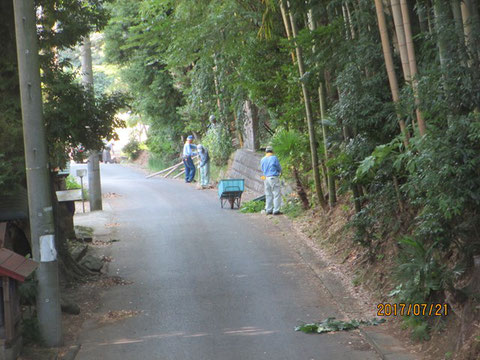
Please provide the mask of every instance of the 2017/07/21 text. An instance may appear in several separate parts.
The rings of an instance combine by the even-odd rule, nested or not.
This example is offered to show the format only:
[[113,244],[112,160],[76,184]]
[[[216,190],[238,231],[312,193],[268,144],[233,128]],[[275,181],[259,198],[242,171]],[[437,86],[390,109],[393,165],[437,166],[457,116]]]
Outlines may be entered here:
[[448,316],[448,304],[444,303],[430,303],[432,304],[424,303],[407,304],[405,303],[379,303],[377,306],[377,316],[411,316],[409,315],[418,316]]

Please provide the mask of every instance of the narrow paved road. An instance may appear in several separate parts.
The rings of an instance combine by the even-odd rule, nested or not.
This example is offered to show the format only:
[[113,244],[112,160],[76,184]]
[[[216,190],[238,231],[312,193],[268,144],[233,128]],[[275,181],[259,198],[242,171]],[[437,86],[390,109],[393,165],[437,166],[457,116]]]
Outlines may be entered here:
[[100,311],[105,313],[110,310],[139,310],[139,315],[111,324],[87,324],[80,335],[81,349],[76,359],[81,360],[113,359],[178,360],[246,360],[269,359],[362,360],[378,358],[355,332],[324,335],[308,335],[293,331],[299,321],[313,321],[332,316],[341,317],[316,276],[288,244],[287,239],[274,231],[268,221],[220,208],[219,201],[213,191],[197,191],[193,186],[179,181],[156,178],[146,180],[142,174],[119,165],[103,165],[101,170],[103,191],[117,193],[119,197],[109,199],[120,242],[114,244],[110,251],[114,260],[109,266],[109,272],[131,281],[130,285],[114,287],[103,292]]

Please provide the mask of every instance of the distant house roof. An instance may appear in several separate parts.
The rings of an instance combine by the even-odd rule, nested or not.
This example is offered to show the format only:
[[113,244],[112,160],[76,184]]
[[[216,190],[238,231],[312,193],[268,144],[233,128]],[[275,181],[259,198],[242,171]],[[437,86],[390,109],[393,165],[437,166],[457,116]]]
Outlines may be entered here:
[[26,258],[10,250],[4,248],[0,248],[0,276],[7,276],[12,278],[18,281],[23,282],[27,276],[28,276],[38,267],[38,263],[32,260]]
[[28,219],[28,197],[26,189],[19,186],[13,190],[11,194],[5,195],[0,195],[0,222],[7,221]]

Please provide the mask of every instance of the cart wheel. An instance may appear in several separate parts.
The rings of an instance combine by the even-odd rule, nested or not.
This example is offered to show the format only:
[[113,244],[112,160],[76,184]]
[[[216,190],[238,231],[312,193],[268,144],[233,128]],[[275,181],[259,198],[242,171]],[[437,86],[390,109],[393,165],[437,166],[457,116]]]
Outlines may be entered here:
[[231,209],[233,209],[234,208],[235,200],[234,198],[229,198],[230,206],[231,204]]
[[223,201],[224,200],[220,199],[221,207],[223,210]]

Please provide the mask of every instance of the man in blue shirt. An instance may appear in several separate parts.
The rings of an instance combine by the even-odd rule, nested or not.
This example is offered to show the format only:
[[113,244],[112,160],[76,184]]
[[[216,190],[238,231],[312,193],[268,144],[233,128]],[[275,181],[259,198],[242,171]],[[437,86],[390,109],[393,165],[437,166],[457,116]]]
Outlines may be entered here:
[[262,158],[261,163],[261,168],[265,178],[264,180],[264,184],[266,200],[266,207],[265,209],[267,214],[280,215],[281,197],[281,193],[279,177],[282,171],[281,166],[277,157],[273,153],[273,149],[271,146],[267,146],[266,150],[266,155]]
[[195,166],[192,157],[196,155],[195,151],[197,147],[195,146],[197,145],[192,144],[193,140],[193,135],[188,135],[187,140],[184,145],[183,152],[183,161],[185,168],[185,182],[188,183],[194,181],[195,173]]

